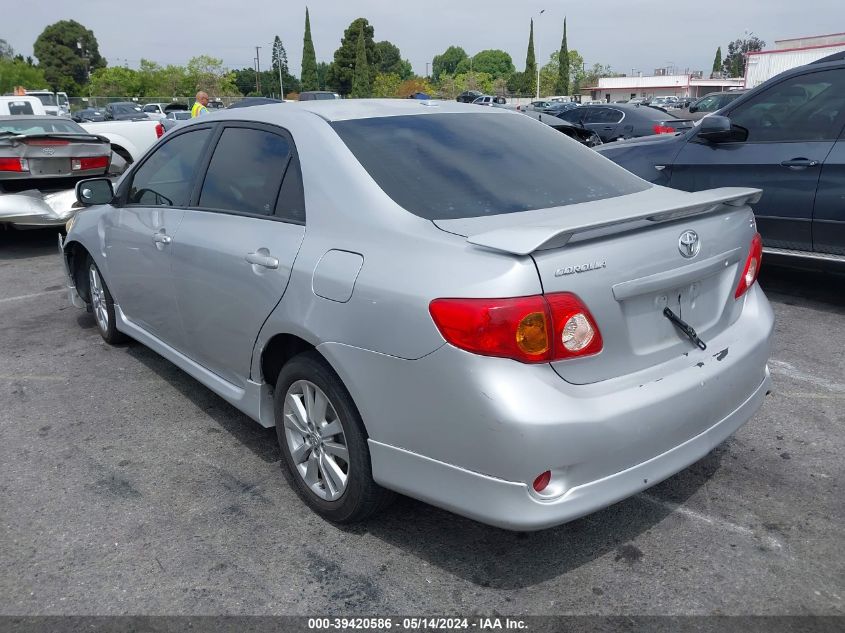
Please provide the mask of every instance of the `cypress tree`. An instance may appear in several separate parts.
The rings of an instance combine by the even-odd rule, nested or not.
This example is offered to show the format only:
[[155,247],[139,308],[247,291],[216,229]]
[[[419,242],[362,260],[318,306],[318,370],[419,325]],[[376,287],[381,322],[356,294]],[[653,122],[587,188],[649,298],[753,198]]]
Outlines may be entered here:
[[526,64],[524,76],[524,88],[528,94],[533,94],[536,81],[536,77],[537,69],[535,57],[533,31],[533,17],[530,23],[530,32],[526,60]]
[[317,67],[315,49],[312,41],[308,8],[306,6],[305,27],[302,61],[301,83],[303,91],[316,90],[318,89]]
[[570,68],[568,51],[566,17],[564,23],[562,43],[559,55],[559,73],[558,80],[555,88],[558,95],[569,95],[570,91]]
[[712,72],[715,73],[721,73],[722,69],[722,56],[721,49],[720,45],[717,49],[716,55],[713,63]]
[[359,34],[356,47],[356,56],[350,95],[353,98],[365,98],[371,95],[371,75],[366,53],[366,47],[363,23],[361,23]]

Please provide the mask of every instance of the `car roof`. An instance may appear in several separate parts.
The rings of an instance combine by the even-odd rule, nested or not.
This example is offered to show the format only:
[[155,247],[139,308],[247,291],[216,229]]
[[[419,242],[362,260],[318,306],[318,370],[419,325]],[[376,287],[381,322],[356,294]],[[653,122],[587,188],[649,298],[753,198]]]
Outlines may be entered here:
[[[310,112],[328,121],[335,121],[409,115],[429,115],[443,113],[471,113],[487,115],[507,115],[512,113],[504,109],[483,109],[475,108],[471,105],[449,100],[383,99],[346,99],[342,100],[311,101],[299,102],[291,108]],[[284,107],[280,104],[272,106],[260,106],[250,109],[256,111],[263,108]]]
[[28,120],[33,121],[44,120],[53,122],[58,120],[65,121],[71,121],[70,119],[63,117],[57,117],[54,115],[9,115],[7,116],[3,116],[0,121],[21,120]]

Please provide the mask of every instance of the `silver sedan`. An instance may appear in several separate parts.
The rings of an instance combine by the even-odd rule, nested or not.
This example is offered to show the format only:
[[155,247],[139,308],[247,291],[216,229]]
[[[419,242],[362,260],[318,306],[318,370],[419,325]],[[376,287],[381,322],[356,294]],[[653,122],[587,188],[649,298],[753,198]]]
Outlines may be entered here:
[[130,337],[159,353],[264,426],[276,426],[287,480],[314,511],[331,521],[350,522],[372,515],[397,491],[487,523],[518,530],[540,529],[574,519],[651,486],[704,456],[755,414],[769,388],[768,360],[773,323],[771,308],[756,282],[762,249],[751,209],[760,191],[736,188],[687,193],[651,185],[538,121],[506,110],[435,101],[344,100],[226,110],[185,123],[162,138],[113,188],[110,181],[96,178],[77,185],[78,200],[88,207],[78,214],[62,246],[72,302],[92,310],[103,339],[114,345]]

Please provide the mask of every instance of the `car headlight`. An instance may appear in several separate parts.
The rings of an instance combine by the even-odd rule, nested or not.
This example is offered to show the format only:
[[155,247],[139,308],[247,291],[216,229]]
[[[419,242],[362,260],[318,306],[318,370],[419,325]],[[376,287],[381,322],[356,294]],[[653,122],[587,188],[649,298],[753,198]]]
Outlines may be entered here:
[[70,232],[76,220],[76,214],[75,214],[65,223],[66,233]]

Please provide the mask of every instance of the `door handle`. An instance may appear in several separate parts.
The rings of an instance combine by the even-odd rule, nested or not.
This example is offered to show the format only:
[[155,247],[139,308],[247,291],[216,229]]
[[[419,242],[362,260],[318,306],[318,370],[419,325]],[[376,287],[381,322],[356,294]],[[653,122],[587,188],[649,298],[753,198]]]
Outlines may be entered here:
[[171,237],[163,233],[154,233],[153,236],[153,241],[158,244],[169,245],[172,241]]
[[605,126],[604,125],[603,130],[610,131],[614,129],[614,126]]
[[819,161],[807,159],[808,158],[794,158],[794,159],[782,161],[780,164],[783,166],[793,168],[800,168],[813,167],[818,165]]
[[[277,269],[279,266],[279,260],[276,258],[268,254],[265,249],[260,249],[256,252],[251,252],[246,255],[245,259],[248,263],[270,269]],[[265,250],[265,253],[260,252],[261,250]]]

